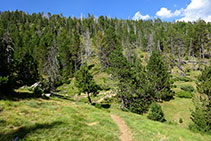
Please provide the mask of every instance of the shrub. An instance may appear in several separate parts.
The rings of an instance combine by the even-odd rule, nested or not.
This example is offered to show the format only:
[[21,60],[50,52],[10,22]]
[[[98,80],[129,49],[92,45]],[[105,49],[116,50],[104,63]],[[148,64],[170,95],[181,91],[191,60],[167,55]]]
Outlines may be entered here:
[[179,122],[180,124],[183,123],[183,119],[181,118],[179,118]]
[[39,86],[38,86],[34,88],[34,93],[33,91],[34,95],[35,95],[39,97],[42,95],[43,91],[41,87]]
[[173,121],[168,121],[168,124],[173,125],[177,125],[177,122]]
[[177,88],[177,85],[173,85],[173,88]]
[[164,122],[165,121],[164,114],[160,105],[156,103],[152,103],[150,107],[150,111],[147,117],[148,118],[152,120],[157,121]]
[[184,91],[189,92],[191,92],[189,93],[194,92],[194,90],[195,90],[193,86],[189,85],[187,86],[181,86],[181,89]]
[[193,94],[189,92],[185,91],[180,91],[176,93],[176,96],[182,98],[192,98],[193,96]]
[[191,70],[192,69],[188,68],[184,71],[186,72],[190,72]]
[[189,58],[190,57],[186,56],[185,55],[184,60],[188,60]]

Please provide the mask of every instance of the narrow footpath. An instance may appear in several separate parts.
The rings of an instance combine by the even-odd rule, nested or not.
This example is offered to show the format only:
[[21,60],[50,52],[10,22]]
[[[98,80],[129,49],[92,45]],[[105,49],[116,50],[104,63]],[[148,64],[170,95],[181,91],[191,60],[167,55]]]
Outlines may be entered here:
[[122,118],[119,117],[119,116],[111,114],[111,117],[116,124],[118,125],[120,132],[120,136],[119,137],[120,141],[132,141],[132,135],[129,128],[128,128],[126,124],[122,119]]

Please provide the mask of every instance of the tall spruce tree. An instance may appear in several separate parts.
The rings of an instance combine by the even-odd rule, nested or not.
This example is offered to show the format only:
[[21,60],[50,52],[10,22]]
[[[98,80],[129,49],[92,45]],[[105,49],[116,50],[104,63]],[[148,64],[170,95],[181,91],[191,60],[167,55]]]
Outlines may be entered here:
[[148,75],[151,82],[155,87],[154,92],[155,90],[156,96],[155,94],[156,99],[169,100],[172,98],[173,98],[174,93],[173,92],[171,89],[172,87],[172,83],[170,73],[169,73],[166,65],[161,55],[158,51],[153,50],[152,54],[146,66]]

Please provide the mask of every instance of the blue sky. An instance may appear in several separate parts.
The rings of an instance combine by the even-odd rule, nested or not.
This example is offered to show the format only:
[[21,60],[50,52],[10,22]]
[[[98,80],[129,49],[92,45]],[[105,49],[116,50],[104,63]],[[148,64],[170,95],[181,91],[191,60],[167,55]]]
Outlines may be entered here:
[[[0,10],[3,11],[10,10],[12,11],[17,9],[22,10],[26,12],[30,13],[46,12],[44,13],[50,12],[54,14],[58,14],[62,13],[65,16],[73,16],[80,17],[81,13],[86,16],[89,13],[99,16],[101,15],[108,16],[113,18],[116,17],[120,19],[126,19],[129,17],[135,19],[147,19],[151,18],[158,17],[164,20],[175,20],[185,18],[185,14],[189,5],[195,1],[195,5],[202,3],[205,7],[207,3],[203,3],[206,1],[210,4],[211,0],[58,0],[1,0]],[[209,6],[208,9],[211,9]],[[136,14],[136,17],[133,16]]]

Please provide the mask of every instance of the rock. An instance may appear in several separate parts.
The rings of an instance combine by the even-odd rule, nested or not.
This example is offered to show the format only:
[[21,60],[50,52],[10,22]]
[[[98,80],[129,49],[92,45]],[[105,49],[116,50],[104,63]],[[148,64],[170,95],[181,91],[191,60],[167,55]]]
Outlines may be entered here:
[[34,83],[34,84],[29,87],[31,88],[36,88],[40,83],[41,82],[38,82]]
[[51,95],[52,94],[48,93],[43,95],[47,96],[45,97],[50,97]]

